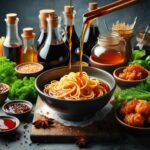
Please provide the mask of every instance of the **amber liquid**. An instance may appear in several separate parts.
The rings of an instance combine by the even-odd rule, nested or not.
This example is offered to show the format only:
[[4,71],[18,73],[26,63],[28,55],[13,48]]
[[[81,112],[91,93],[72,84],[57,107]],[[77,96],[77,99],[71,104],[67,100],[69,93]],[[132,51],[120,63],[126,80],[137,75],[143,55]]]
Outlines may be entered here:
[[112,65],[122,64],[124,61],[124,57],[122,53],[114,51],[115,50],[108,50],[110,51],[106,51],[106,52],[102,54],[98,57],[93,54],[92,53],[91,58],[95,61],[99,63],[106,64],[114,64]]
[[88,55],[89,57],[91,55],[91,51],[95,44],[96,44],[97,40],[98,37],[100,32],[99,31],[98,27],[93,25],[91,25],[89,29],[89,31],[90,29],[88,38],[87,42],[84,43],[83,50],[84,54]]
[[55,45],[51,45],[45,44],[45,46],[40,50],[39,55],[39,62],[40,62],[44,65],[45,69],[45,70],[50,69],[55,67],[68,65],[69,59],[69,50],[65,43],[61,43],[63,44]]
[[[71,52],[73,55],[78,47],[79,47],[80,43],[79,39],[75,30],[74,26],[73,24],[72,29],[70,29],[70,26],[67,26],[67,37],[71,37],[70,36],[70,32],[71,33],[69,30],[72,30],[71,42],[72,42],[72,48]],[[69,41],[68,40],[65,42],[68,47],[69,47]],[[68,38],[68,39],[69,39],[70,38]]]
[[31,46],[26,49],[26,53],[23,53],[23,62],[38,62],[38,55],[34,47]]
[[47,32],[43,32],[45,33],[41,33],[37,41],[37,49],[38,51],[43,47],[47,37]]
[[3,50],[4,57],[5,56],[10,59],[10,61],[16,62],[18,64],[22,63],[22,46],[20,45],[16,45],[14,44],[10,46],[3,46],[4,50],[3,48],[4,52]]

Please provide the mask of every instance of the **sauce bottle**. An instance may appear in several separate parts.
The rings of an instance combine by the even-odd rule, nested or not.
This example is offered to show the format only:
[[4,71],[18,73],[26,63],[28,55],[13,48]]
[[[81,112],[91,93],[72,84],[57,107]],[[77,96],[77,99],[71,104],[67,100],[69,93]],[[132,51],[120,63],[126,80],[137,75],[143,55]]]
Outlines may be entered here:
[[21,63],[22,59],[21,61],[22,47],[22,42],[18,34],[18,24],[19,18],[17,18],[17,14],[15,13],[11,13],[6,15],[6,19],[5,19],[7,26],[7,32],[6,37],[3,44],[4,52],[3,50],[3,55],[10,59],[12,61],[16,62],[17,64]]
[[[91,51],[94,45],[96,44],[97,40],[98,37],[100,33],[99,31],[98,24],[98,20],[95,20],[95,21],[91,23],[89,28],[86,32],[86,34],[84,40],[83,53],[89,56],[91,55]],[[98,7],[97,3],[93,2],[94,3],[89,3],[89,7],[88,10],[89,12],[98,8]],[[85,19],[84,17],[83,19]]]
[[59,66],[61,66],[68,65],[69,57],[69,50],[65,43],[63,42],[62,37],[60,33],[60,26],[61,18],[57,16],[57,15],[55,12],[54,14],[50,14],[48,18],[47,17],[48,27],[48,35],[46,39],[46,41],[44,45],[40,51],[39,52],[39,61],[44,65],[45,69],[45,70]]
[[136,38],[136,43],[134,47],[134,50],[145,50],[146,51],[146,55],[142,58],[145,59],[149,54],[150,56],[150,34],[148,31],[144,37],[143,39],[143,35],[145,34],[144,31],[145,33],[144,29],[143,31],[138,32]]
[[40,34],[37,40],[37,50],[39,51],[43,46],[46,40],[47,36],[47,20],[46,20],[49,15],[55,13],[55,10],[51,9],[42,9],[42,11],[41,9],[39,13],[40,27]]
[[38,57],[37,52],[34,46],[35,33],[33,33],[33,28],[24,28],[23,30],[23,34],[21,35],[23,39],[23,53],[22,58],[23,62],[38,62]]
[[73,6],[64,6],[63,16],[64,18],[64,24],[65,30],[67,33],[65,38],[64,36],[64,40],[69,49],[70,49],[69,41],[71,45],[71,54],[73,55],[78,47],[79,47],[80,44],[79,39],[76,32],[74,24],[75,23],[75,19],[76,11],[75,11]]

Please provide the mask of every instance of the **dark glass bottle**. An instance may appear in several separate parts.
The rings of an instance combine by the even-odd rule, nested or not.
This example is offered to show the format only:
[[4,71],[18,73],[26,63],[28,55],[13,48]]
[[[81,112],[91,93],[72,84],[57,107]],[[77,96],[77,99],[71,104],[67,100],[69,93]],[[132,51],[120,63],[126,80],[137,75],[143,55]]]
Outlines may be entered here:
[[5,22],[6,20],[7,28],[7,32],[6,37],[4,41],[3,46],[4,50],[3,51],[3,55],[10,59],[12,61],[17,63],[18,64],[22,62],[22,56],[21,58],[22,52],[22,42],[18,34],[18,24],[19,18],[17,18],[17,14],[13,13],[9,14],[7,14],[6,17]]
[[145,50],[146,51],[146,55],[142,58],[145,59],[149,54],[150,56],[150,33],[147,32],[144,38],[143,39],[144,31],[139,31],[141,32],[138,32],[136,39],[137,42],[136,43],[134,47],[134,50]]
[[68,33],[64,36],[64,40],[65,44],[69,47],[67,48],[70,48],[69,43],[70,41],[71,43],[71,53],[72,55],[75,54],[76,49],[78,48],[80,44],[78,36],[75,29],[74,22],[75,24],[75,19],[76,11],[75,11],[73,6],[65,6],[64,9],[63,15],[64,19],[64,23],[65,31]]
[[65,43],[63,42],[62,37],[59,30],[61,18],[56,15],[52,14],[48,19],[47,17],[48,27],[48,35],[46,39],[46,41],[44,45],[40,51],[39,52],[39,62],[41,62],[44,66],[46,70],[49,69],[60,66],[68,65],[69,59],[69,50]]
[[[85,54],[89,56],[91,55],[91,51],[95,44],[96,44],[98,36],[99,36],[100,32],[98,26],[98,20],[95,20],[90,26],[86,33],[84,41],[83,52]],[[88,11],[90,11],[94,10],[98,8],[97,5],[97,3],[89,3],[89,6]],[[83,18],[83,22],[84,20],[86,18]]]
[[51,14],[54,14],[55,12],[55,10],[51,9],[42,9],[44,10],[40,10],[39,14],[40,26],[40,32],[39,36],[37,40],[37,50],[39,51],[43,46],[46,40],[47,36],[47,19],[46,21],[47,17]]

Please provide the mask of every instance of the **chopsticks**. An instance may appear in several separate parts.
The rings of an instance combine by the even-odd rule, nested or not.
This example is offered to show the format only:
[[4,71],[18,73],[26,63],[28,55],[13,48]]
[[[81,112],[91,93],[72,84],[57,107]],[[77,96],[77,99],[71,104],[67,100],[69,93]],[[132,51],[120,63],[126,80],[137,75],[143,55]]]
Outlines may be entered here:
[[118,0],[118,1],[111,3],[105,6],[92,11],[87,13],[83,15],[86,19],[87,17],[89,21],[90,20],[103,15],[111,12],[115,10],[117,10],[128,6],[136,3],[141,1],[143,0]]

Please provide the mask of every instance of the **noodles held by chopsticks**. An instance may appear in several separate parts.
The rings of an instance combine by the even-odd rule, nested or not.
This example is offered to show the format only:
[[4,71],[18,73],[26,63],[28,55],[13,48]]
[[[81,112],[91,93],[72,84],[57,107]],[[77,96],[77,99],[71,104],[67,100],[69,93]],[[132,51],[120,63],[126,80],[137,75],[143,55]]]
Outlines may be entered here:
[[48,94],[50,96],[64,100],[86,100],[102,96],[104,95],[110,90],[108,85],[102,81],[98,80],[99,79],[93,78],[88,76],[87,73],[83,72],[82,73],[82,74],[79,72],[76,73],[72,72],[67,75],[63,76],[60,80],[61,81],[54,80],[49,84],[45,85],[44,89],[44,93]]

